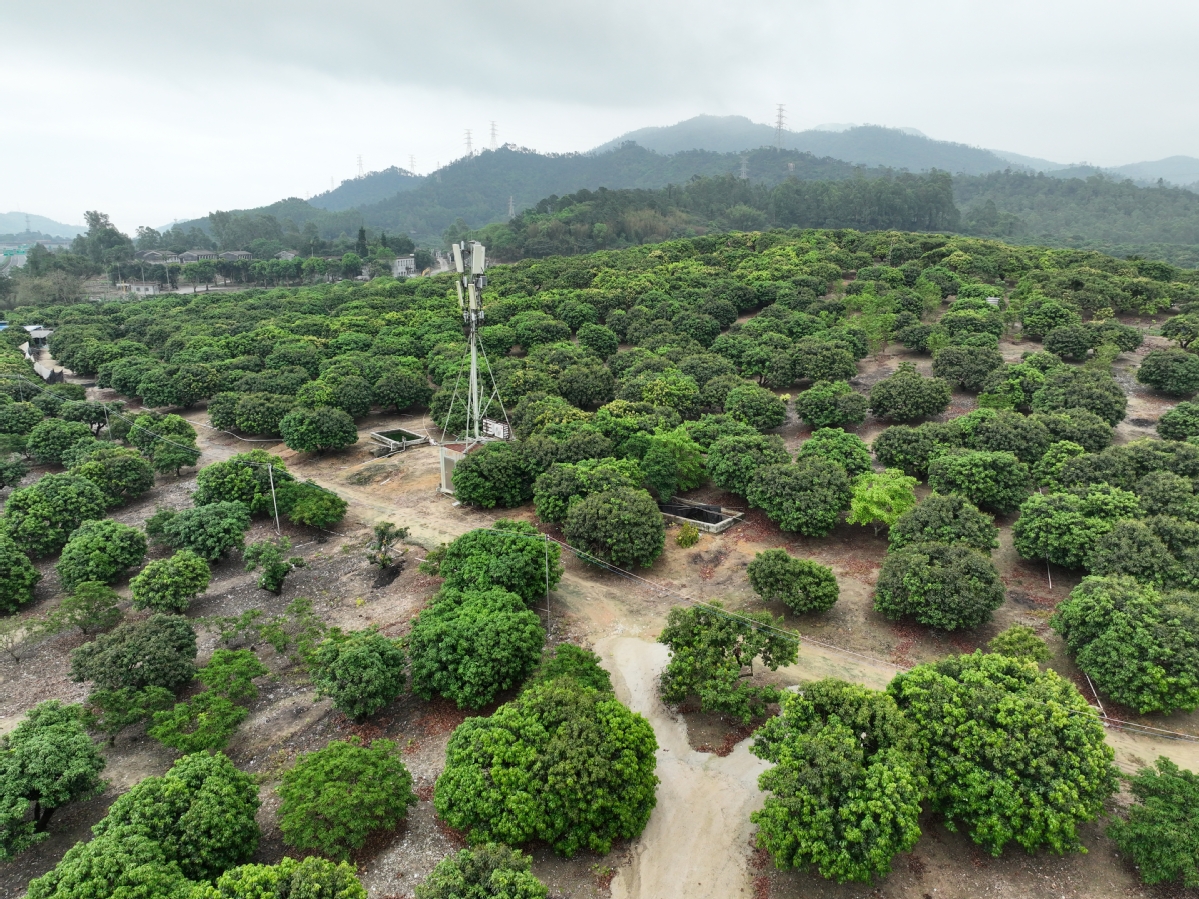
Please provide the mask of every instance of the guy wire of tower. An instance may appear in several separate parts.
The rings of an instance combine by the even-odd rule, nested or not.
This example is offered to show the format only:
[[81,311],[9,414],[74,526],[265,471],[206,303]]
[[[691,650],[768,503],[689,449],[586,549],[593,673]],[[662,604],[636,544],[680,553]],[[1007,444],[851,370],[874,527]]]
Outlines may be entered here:
[[783,137],[785,118],[785,105],[780,102],[777,106],[777,111],[775,131],[775,142],[776,148],[781,150],[783,147]]
[[494,120],[490,122],[490,149],[494,151],[494,150],[498,149],[497,134],[497,124]]

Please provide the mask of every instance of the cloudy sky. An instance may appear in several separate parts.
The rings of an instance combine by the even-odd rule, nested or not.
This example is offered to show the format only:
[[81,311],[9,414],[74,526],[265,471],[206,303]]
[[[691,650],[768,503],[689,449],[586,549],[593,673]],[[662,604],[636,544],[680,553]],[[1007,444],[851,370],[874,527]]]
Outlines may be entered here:
[[0,111],[0,211],[20,210],[78,223],[84,209],[104,209],[125,230],[316,193],[356,173],[359,154],[367,171],[414,162],[421,174],[464,153],[464,129],[486,144],[490,121],[496,121],[500,140],[545,151],[582,151],[633,128],[672,123],[699,113],[738,114],[768,122],[781,101],[795,130],[831,121],[917,127],[930,136],[1057,160],[1108,165],[1198,153],[1199,4],[1182,0],[1011,0],[1001,3],[966,0],[761,0],[754,4],[692,0],[613,0],[587,4],[526,0],[449,4],[370,0],[341,5],[305,0],[214,0],[198,5],[144,0],[59,0],[5,16],[0,80],[8,89]]

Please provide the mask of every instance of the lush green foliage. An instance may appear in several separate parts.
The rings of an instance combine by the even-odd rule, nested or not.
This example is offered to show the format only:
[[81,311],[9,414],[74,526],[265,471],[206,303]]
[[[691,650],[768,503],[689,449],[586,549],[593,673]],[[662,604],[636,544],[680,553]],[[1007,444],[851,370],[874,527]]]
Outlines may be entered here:
[[70,422],[59,419],[47,419],[34,426],[29,433],[26,445],[27,453],[38,463],[44,465],[62,465],[64,454],[78,442],[93,437],[91,428],[81,422]]
[[1135,708],[1140,712],[1190,710],[1199,707],[1199,597],[1188,593],[1174,593],[1163,597],[1154,587],[1138,583],[1127,576],[1087,577],[1057,609],[1051,623],[1065,641],[1080,668],[1090,676],[1097,687],[1118,703]]
[[129,568],[139,565],[144,558],[147,548],[145,535],[140,530],[109,519],[85,521],[70,537],[56,566],[63,588],[70,592],[85,581],[112,583],[121,578]]
[[540,663],[527,682],[529,687],[562,677],[570,677],[583,686],[605,693],[613,693],[610,674],[602,667],[600,657],[593,652],[570,643],[562,643],[554,647],[552,651],[547,649]]
[[852,484],[852,495],[847,522],[853,524],[874,525],[876,533],[880,525],[889,527],[895,524],[905,513],[916,505],[915,488],[918,481],[897,469],[886,469],[882,472],[870,471],[857,477]]
[[211,576],[208,563],[190,550],[183,549],[168,558],[150,562],[130,583],[134,608],[149,608],[157,612],[184,612],[192,600],[207,589]]
[[778,868],[815,866],[822,877],[839,881],[868,881],[889,873],[894,855],[911,850],[921,835],[918,820],[926,780],[912,727],[889,695],[840,681],[828,679],[804,685],[803,692],[784,697],[780,716],[771,719],[756,733],[750,751],[775,765],[758,779],[761,790],[769,792],[764,808],[750,816],[758,826],[757,844],[770,852]]
[[872,457],[869,449],[861,438],[854,434],[850,434],[839,428],[822,428],[813,432],[811,436],[801,444],[797,456],[797,461],[811,457],[822,459],[840,466],[852,479],[872,469]]
[[100,896],[127,896],[142,899],[190,899],[193,884],[184,877],[177,864],[167,859],[163,847],[156,841],[141,835],[126,836],[115,834],[79,843],[67,851],[60,862],[48,873],[30,882],[27,899],[89,899]]
[[752,678],[753,660],[760,657],[767,668],[774,671],[781,665],[793,664],[797,657],[798,639],[784,632],[770,613],[728,613],[717,602],[706,606],[674,607],[657,641],[670,647],[671,659],[660,681],[660,694],[664,702],[678,705],[693,695],[699,698],[701,710],[736,716],[746,723],[764,713],[768,704],[779,700],[778,688],[751,685],[743,681],[743,669],[748,668]]
[[796,397],[795,404],[797,416],[812,429],[861,424],[865,419],[868,403],[867,398],[857,393],[844,381],[817,381]]
[[241,502],[255,514],[271,514],[273,509],[271,483],[277,490],[285,484],[296,481],[282,460],[263,450],[254,450],[247,453],[237,454],[226,460],[205,466],[196,475],[197,488],[193,495],[193,502],[197,507],[222,502]]
[[957,494],[933,494],[918,505],[906,512],[891,526],[889,533],[890,548],[894,550],[916,543],[935,542],[947,544],[961,543],[986,553],[998,547],[998,530],[990,517],[980,511],[965,498]]
[[434,804],[439,817],[452,827],[469,833],[472,840],[522,844],[534,839],[543,840],[566,857],[584,849],[606,854],[615,839],[633,839],[644,829],[655,803],[657,745],[651,726],[612,697],[580,685],[571,678],[561,677],[531,688],[487,717],[468,718],[452,735],[446,751],[446,766],[435,787]]
[[333,631],[317,648],[311,663],[312,680],[320,696],[330,696],[337,708],[351,718],[361,719],[376,712],[400,695],[406,683],[405,656],[398,641],[387,638],[373,629],[346,633]]
[[277,865],[250,864],[232,868],[221,875],[214,886],[205,884],[194,887],[189,899],[317,899],[367,899],[367,892],[358,879],[353,865],[347,862],[334,863],[318,856],[309,856],[299,861],[286,855]]
[[76,681],[92,681],[97,688],[115,690],[123,687],[140,688],[156,686],[174,690],[191,680],[195,674],[194,660],[197,654],[196,635],[190,624],[180,616],[157,613],[145,620],[126,623],[73,651],[71,655],[70,677]]
[[793,611],[800,613],[814,611],[822,612],[831,609],[839,597],[839,589],[835,576],[830,568],[808,560],[792,558],[784,549],[770,549],[756,554],[755,558],[748,564],[746,572],[753,590],[766,601],[782,601]]
[[929,464],[929,486],[936,492],[946,494],[956,493],[964,497],[976,506],[1002,513],[1009,512],[1019,507],[1031,491],[1032,483],[1028,466],[1010,452],[962,451],[940,455]]
[[341,409],[325,406],[312,409],[299,407],[295,408],[282,418],[279,424],[279,431],[286,445],[291,449],[301,452],[320,452],[343,449],[358,442],[358,433],[352,417]]
[[999,655],[977,653],[919,666],[896,677],[888,690],[914,726],[917,744],[929,767],[929,803],[954,827],[963,827],[974,842],[998,856],[1011,841],[1031,852],[1042,847],[1058,853],[1079,850],[1078,825],[1098,818],[1117,785],[1112,748],[1105,743],[1103,726],[1074,686],[1052,671],[1040,671],[1032,662]]
[[436,551],[429,556],[429,572],[445,579],[444,587],[464,591],[483,591],[500,588],[519,595],[530,606],[556,587],[563,573],[558,545],[542,536],[530,523],[502,520],[495,521],[491,529],[479,529],[466,533],[449,544],[443,554]]
[[1130,789],[1138,801],[1130,807],[1127,818],[1115,818],[1107,831],[1122,852],[1131,856],[1145,883],[1179,882],[1189,889],[1199,885],[1199,780],[1194,773],[1181,769],[1166,757],[1159,757],[1154,767],[1143,768],[1131,780]]
[[45,556],[59,551],[66,543],[70,535],[85,521],[104,517],[106,503],[103,495],[92,481],[70,474],[47,474],[30,486],[13,490],[6,500],[2,527],[18,547],[31,556]]
[[540,659],[545,633],[536,614],[529,610],[521,597],[502,589],[494,589],[484,592],[442,591],[417,619],[408,638],[408,651],[411,664],[413,692],[428,700],[436,693],[451,699],[461,708],[479,708],[491,702],[497,693],[511,689],[521,683]]
[[724,401],[724,410],[730,417],[751,425],[761,431],[771,430],[782,425],[786,417],[786,407],[784,402],[770,391],[753,385],[736,387],[729,392]]
[[779,435],[740,435],[719,438],[710,446],[707,457],[707,466],[714,484],[742,496],[746,496],[755,479],[756,472],[764,466],[786,465],[792,460]]
[[665,525],[660,511],[647,491],[623,487],[614,489],[592,494],[570,507],[563,529],[564,536],[570,544],[602,560],[620,567],[649,567],[665,548]]
[[1096,487],[1076,487],[1067,492],[1048,494],[1033,494],[1020,507],[1020,516],[1013,526],[1014,547],[1023,558],[1044,559],[1069,568],[1081,568],[1086,565],[1094,548],[1103,537],[1110,532],[1119,519],[1139,514],[1139,504],[1134,493],[1103,484]]
[[1009,627],[995,636],[987,645],[991,652],[1019,659],[1029,659],[1038,663],[1045,663],[1052,657],[1046,642],[1041,639],[1031,627],[1017,624]]
[[118,606],[121,597],[104,583],[88,581],[76,585],[73,592],[64,598],[57,609],[51,614],[55,628],[68,629],[78,626],[84,634],[90,634],[111,628],[121,621],[122,614]]
[[1180,349],[1152,350],[1146,355],[1136,373],[1137,381],[1162,392],[1177,396],[1190,396],[1199,390],[1199,357]]
[[250,510],[240,502],[221,501],[201,505],[178,512],[161,528],[164,542],[173,548],[190,551],[201,558],[213,562],[230,549],[241,549],[244,544],[244,534],[251,524]]
[[0,613],[10,613],[16,611],[20,605],[32,601],[34,588],[42,577],[26,555],[11,538],[0,531]]
[[878,579],[874,602],[874,609],[893,619],[909,616],[923,624],[947,630],[977,627],[990,619],[991,613],[1004,603],[1004,589],[994,565],[979,551],[962,543],[913,543],[894,550],[887,555]]
[[71,473],[92,481],[103,493],[110,508],[130,502],[146,492],[154,485],[154,470],[139,453],[129,448],[100,444],[85,455],[82,460],[71,467]]
[[902,362],[894,374],[878,382],[872,387],[870,395],[870,410],[879,417],[900,421],[906,421],[928,417],[942,413],[948,408],[952,395],[949,383],[939,378],[925,378],[918,373],[910,362]]
[[849,480],[841,466],[815,458],[805,458],[792,465],[764,465],[757,470],[746,496],[752,506],[762,509],[781,529],[816,537],[827,535],[837,524],[841,514],[850,504],[852,496]]
[[284,773],[278,792],[282,800],[278,815],[284,841],[293,848],[316,851],[342,861],[352,851],[362,847],[372,831],[393,829],[406,817],[409,806],[416,804],[417,798],[412,789],[412,777],[399,757],[395,744],[387,740],[376,740],[364,747],[353,737],[347,741],[333,741],[323,749],[301,755],[295,766]]
[[262,568],[262,573],[258,582],[258,587],[280,595],[286,576],[295,568],[304,566],[304,558],[296,556],[284,560],[284,554],[292,548],[290,538],[284,537],[275,540],[257,541],[244,549],[244,558],[247,572]]
[[1113,426],[1125,417],[1127,398],[1110,373],[1098,370],[1059,366],[1046,373],[1045,384],[1032,395],[1032,408],[1038,412],[1052,412],[1075,409],[1082,409],[1093,413]]
[[416,899],[546,899],[549,890],[531,873],[531,859],[518,851],[493,843],[487,843],[471,849],[464,849],[442,860],[416,889]]
[[933,362],[932,371],[934,376],[955,385],[964,390],[977,393],[983,388],[991,374],[1003,364],[1003,358],[997,349],[981,347],[947,346],[936,353]]
[[520,446],[504,442],[493,442],[478,446],[463,459],[456,463],[452,476],[455,496],[462,502],[490,509],[495,507],[510,508],[524,504],[533,498],[533,482],[539,472]]
[[1179,403],[1161,415],[1157,424],[1157,432],[1163,439],[1176,440],[1185,440],[1189,438],[1199,436],[1199,402],[1190,401]]

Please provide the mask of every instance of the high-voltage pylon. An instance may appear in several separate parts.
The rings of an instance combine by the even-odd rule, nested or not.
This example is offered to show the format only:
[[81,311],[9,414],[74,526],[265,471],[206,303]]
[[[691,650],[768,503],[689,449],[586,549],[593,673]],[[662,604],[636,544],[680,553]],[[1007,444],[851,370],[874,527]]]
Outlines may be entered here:
[[778,149],[783,149],[783,140],[785,117],[785,105],[781,103],[777,105],[777,112],[775,130],[775,144]]

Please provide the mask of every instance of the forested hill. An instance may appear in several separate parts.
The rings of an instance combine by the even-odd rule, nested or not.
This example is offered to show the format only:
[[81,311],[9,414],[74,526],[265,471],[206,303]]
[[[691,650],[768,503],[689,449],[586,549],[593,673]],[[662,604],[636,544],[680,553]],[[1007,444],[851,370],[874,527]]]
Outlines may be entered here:
[[342,181],[338,187],[317,195],[308,200],[309,204],[320,209],[338,211],[371,204],[400,192],[416,189],[422,182],[421,177],[403,169],[393,166],[381,171],[368,173],[361,177]]

